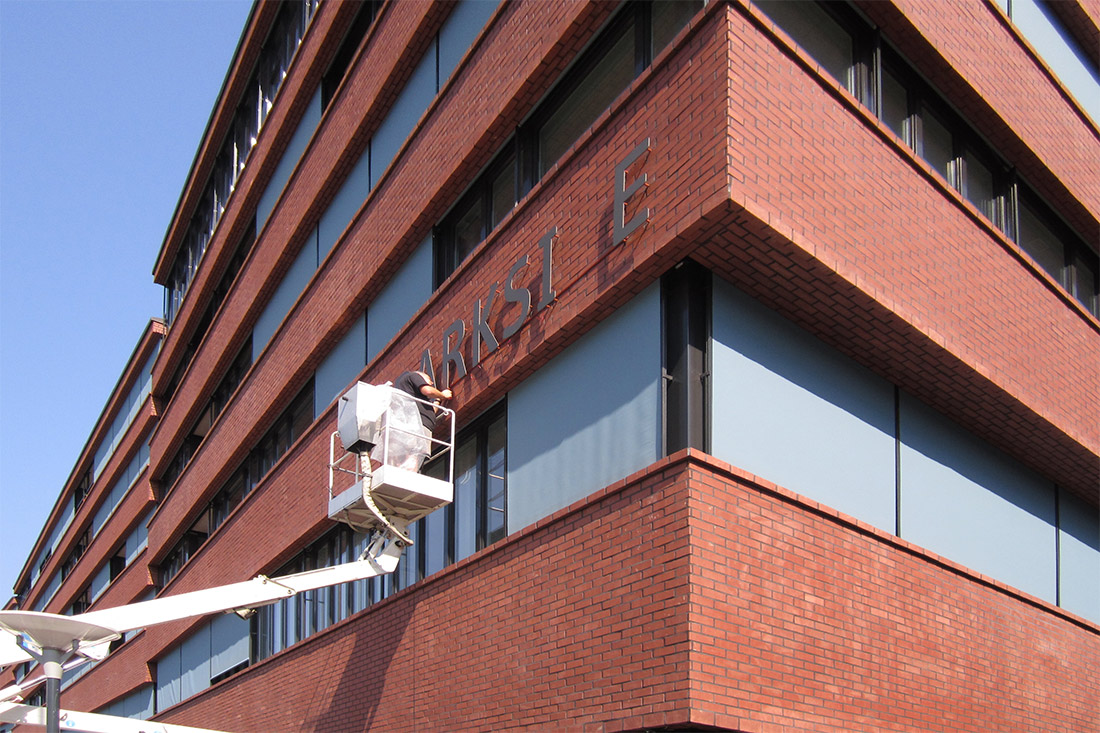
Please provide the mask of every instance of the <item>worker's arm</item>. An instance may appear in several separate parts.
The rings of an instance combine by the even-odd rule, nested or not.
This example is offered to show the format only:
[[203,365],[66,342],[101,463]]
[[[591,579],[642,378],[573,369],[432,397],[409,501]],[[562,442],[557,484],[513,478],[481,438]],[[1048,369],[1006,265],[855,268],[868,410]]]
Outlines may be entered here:
[[451,399],[453,395],[452,391],[449,389],[445,389],[441,391],[429,384],[425,384],[420,387],[420,393],[426,398],[432,400]]

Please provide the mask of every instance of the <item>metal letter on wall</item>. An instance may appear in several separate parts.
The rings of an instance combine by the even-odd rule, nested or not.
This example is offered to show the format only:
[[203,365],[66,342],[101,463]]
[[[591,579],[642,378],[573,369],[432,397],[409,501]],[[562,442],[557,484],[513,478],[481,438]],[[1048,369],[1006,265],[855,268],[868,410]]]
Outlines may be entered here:
[[428,375],[432,383],[436,384],[437,382],[435,378],[430,349],[426,348],[423,351],[420,363],[420,371]]
[[555,226],[548,231],[540,241],[539,245],[543,250],[542,291],[542,295],[538,307],[539,310],[550,304],[556,297],[556,292],[553,287],[552,280],[552,264],[553,242],[557,235],[557,227]]
[[502,332],[502,339],[506,340],[519,331],[529,314],[531,305],[531,292],[526,288],[516,288],[513,283],[517,275],[528,263],[529,257],[525,254],[516,261],[509,272],[504,284],[504,298],[507,303],[518,303],[520,307],[520,312],[513,322],[507,325]]
[[[446,331],[443,336],[443,356],[441,364],[441,370],[444,388],[448,388],[455,380],[465,377],[467,372],[462,352],[462,345],[465,335],[465,323],[460,319],[455,321]],[[451,339],[452,334],[457,334],[452,348]],[[453,369],[449,368],[448,364],[453,365]]]
[[471,368],[477,366],[481,359],[481,344],[484,343],[487,349],[486,354],[491,353],[498,348],[499,343],[489,326],[487,321],[499,283],[493,282],[489,294],[485,301],[484,308],[480,299],[475,304],[472,325],[472,341]]
[[638,190],[646,185],[648,181],[648,174],[644,173],[637,177],[628,185],[626,179],[627,172],[630,166],[649,150],[651,141],[649,137],[642,142],[615,168],[613,223],[613,245],[619,245],[638,228],[648,221],[650,211],[648,207],[640,209],[629,222],[625,221],[627,202]]

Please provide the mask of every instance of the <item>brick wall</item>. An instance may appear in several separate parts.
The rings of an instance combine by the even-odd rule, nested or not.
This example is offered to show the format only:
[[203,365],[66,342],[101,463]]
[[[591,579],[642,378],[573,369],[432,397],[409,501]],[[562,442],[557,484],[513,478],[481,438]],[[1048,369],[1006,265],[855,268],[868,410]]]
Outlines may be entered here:
[[1100,628],[856,521],[698,453],[685,452],[655,464],[171,709],[160,721],[196,725],[214,722],[229,730],[449,730],[480,729],[629,730],[688,722],[744,730],[1088,730],[1100,722],[1100,705],[1091,686],[1100,670]]

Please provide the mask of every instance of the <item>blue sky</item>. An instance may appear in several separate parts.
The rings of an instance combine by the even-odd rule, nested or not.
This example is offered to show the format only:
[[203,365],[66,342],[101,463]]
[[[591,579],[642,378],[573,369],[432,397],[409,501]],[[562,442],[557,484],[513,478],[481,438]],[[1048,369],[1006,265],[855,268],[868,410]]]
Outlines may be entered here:
[[163,315],[163,289],[153,283],[151,270],[251,7],[250,0],[0,0],[0,607],[4,604],[54,503],[149,319]]

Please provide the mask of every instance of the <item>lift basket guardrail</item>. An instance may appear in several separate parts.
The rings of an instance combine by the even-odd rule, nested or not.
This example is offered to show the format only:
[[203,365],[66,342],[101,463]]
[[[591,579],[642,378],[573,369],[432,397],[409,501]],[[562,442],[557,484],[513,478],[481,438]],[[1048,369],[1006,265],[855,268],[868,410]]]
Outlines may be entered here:
[[[453,411],[414,397],[389,385],[374,385],[358,382],[339,399],[337,429],[332,435],[330,444],[328,517],[349,524],[353,529],[366,532],[381,531],[406,544],[413,544],[407,532],[410,524],[453,501],[453,453],[455,422]],[[431,406],[447,424],[445,440],[428,435],[421,423],[418,403]],[[428,456],[433,457],[429,475],[419,473],[421,465]]]

